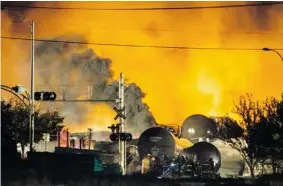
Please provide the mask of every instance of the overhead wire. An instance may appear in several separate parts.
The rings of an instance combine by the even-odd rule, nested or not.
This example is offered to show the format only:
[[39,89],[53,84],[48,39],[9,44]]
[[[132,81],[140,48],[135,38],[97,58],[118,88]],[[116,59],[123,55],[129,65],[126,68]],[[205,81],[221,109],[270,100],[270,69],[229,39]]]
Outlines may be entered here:
[[5,5],[2,7],[15,8],[34,9],[38,9],[65,10],[69,10],[98,11],[149,11],[168,10],[186,10],[205,9],[211,9],[230,8],[250,7],[260,6],[264,6],[279,5],[283,4],[283,2],[265,2],[263,3],[258,3],[242,4],[228,5],[208,6],[196,6],[184,7],[186,6],[180,7],[153,7],[133,8],[96,8],[70,7],[64,7],[44,6],[26,6],[28,5],[23,6],[17,5],[18,6],[10,5]]
[[[283,35],[283,32],[271,33],[273,32],[245,32],[225,31],[212,31],[198,30],[190,29],[190,34],[205,34],[203,33],[210,34],[219,34],[234,35],[238,35],[242,34],[247,35]],[[118,28],[112,27],[103,26],[89,25],[80,25],[82,24],[78,25],[81,27],[100,29],[105,30],[113,29],[118,30],[145,31],[152,31],[165,32],[169,32],[173,33],[180,32],[180,30],[172,29],[164,29],[144,28],[128,28],[116,27]],[[56,26],[73,27],[77,27],[79,26],[77,25],[68,24],[52,23],[37,22],[35,23],[41,25]],[[5,20],[7,21],[1,21],[1,23],[5,23],[10,22],[18,24],[25,24],[24,22],[20,21],[11,21]],[[187,31],[184,29],[182,29],[182,31]],[[194,33],[194,32],[198,32],[199,33]]]
[[[61,40],[53,40],[39,39],[35,39],[35,41],[45,42],[64,43],[73,44],[92,45],[103,46],[122,47],[141,48],[147,48],[166,49],[172,49],[191,50],[221,50],[240,51],[259,51],[263,49],[261,48],[235,48],[215,47],[200,47],[180,46],[173,46],[145,45],[125,44],[108,43],[90,42],[75,41]],[[4,39],[19,40],[29,41],[32,40],[28,38],[12,37],[7,37],[3,36],[0,38]],[[283,48],[274,48],[274,50],[283,50]]]
[[[185,7],[165,7],[153,8],[155,7],[149,8],[116,8],[112,9],[106,8],[81,8],[61,7],[41,6],[23,6],[5,5],[2,7],[15,8],[27,8],[54,9],[63,9],[70,10],[68,9],[75,10],[173,10],[192,9],[196,9],[217,8],[231,8],[244,7],[263,6],[278,5],[283,4],[283,2],[267,2],[269,3],[263,2],[265,3],[256,3],[237,5],[229,5],[209,6],[205,6]],[[263,32],[259,33],[249,32],[237,32],[221,31],[213,32],[201,31],[197,31],[197,32],[221,34],[238,34],[259,35],[266,35],[270,34],[277,35],[282,35],[283,33],[271,33]],[[179,30],[165,29],[158,29],[144,28],[140,29],[130,28],[123,28],[120,30],[146,30],[150,31],[171,32],[176,32]],[[77,25],[68,25],[64,24],[64,26],[77,27]],[[48,25],[56,25],[60,26],[62,24],[56,24],[48,23]],[[80,26],[93,27],[89,25],[81,25],[80,23]],[[16,23],[20,23],[20,21],[11,21]],[[45,24],[43,23],[37,22],[37,24]],[[107,29],[107,27],[104,28]]]
[[[119,28],[103,26],[91,25],[84,25],[80,24],[79,27],[89,27],[99,29],[111,29],[126,30],[136,30],[143,31],[141,30],[155,31],[170,32],[174,32],[178,30],[167,29],[163,29],[145,28]],[[49,23],[41,22],[36,22],[37,25],[45,25],[43,24],[50,26],[56,26],[73,27],[77,27],[79,26],[78,25],[73,24],[57,23],[53,23],[47,22]],[[10,22],[18,24],[25,24],[24,22],[20,21],[18,21],[4,20],[5,21],[1,21],[1,23],[6,23]]]

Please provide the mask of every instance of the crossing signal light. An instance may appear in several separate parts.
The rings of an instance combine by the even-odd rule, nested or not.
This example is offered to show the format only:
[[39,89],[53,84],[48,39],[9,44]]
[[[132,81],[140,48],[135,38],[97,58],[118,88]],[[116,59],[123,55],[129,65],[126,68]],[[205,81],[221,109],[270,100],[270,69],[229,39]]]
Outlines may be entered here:
[[110,136],[110,140],[114,142],[119,140],[119,134],[117,133],[112,133]]
[[55,92],[35,92],[34,95],[34,99],[37,101],[43,100],[44,101],[52,101],[56,100],[57,95],[56,94]]
[[114,142],[115,141],[119,141],[119,134],[120,136],[120,140],[122,141],[126,141],[128,142],[132,140],[132,134],[128,133],[112,133],[110,136],[110,140]]
[[123,141],[127,141],[128,142],[132,140],[132,135],[129,133],[120,133],[120,140]]

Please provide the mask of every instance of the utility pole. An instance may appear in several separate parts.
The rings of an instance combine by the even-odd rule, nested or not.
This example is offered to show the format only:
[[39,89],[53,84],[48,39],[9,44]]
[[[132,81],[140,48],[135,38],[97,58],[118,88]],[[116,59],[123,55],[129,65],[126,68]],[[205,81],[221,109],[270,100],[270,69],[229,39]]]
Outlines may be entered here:
[[[118,132],[118,136],[119,134],[118,139],[118,151],[120,158],[120,165],[122,169],[122,162],[121,164],[122,160],[121,145],[120,134],[122,131],[121,127],[119,125]],[[121,109],[121,77],[119,78],[118,91],[118,95],[119,105],[119,109]],[[120,120],[120,125],[122,124],[121,121],[121,117]]]
[[32,36],[31,53],[32,58],[31,69],[31,92],[30,96],[31,104],[31,112],[30,116],[31,122],[30,141],[30,147],[31,147],[30,151],[33,151],[34,135],[34,103],[34,45],[35,29],[35,25],[34,21],[31,21],[31,32]]
[[[121,110],[123,109],[125,105],[124,102],[124,78],[123,73],[120,73],[119,88],[119,100],[120,98],[119,109]],[[126,141],[123,141],[120,142],[120,139],[119,140],[120,144],[121,143],[121,163],[122,171],[122,175],[126,175]],[[125,124],[125,119],[122,117],[120,117],[121,131],[123,133],[127,132],[126,131]],[[126,113],[126,110],[123,112]],[[124,115],[126,115],[125,113]]]
[[89,137],[88,135],[89,141],[89,151],[91,147],[92,134],[92,131],[94,131],[90,128],[88,129],[89,133]]

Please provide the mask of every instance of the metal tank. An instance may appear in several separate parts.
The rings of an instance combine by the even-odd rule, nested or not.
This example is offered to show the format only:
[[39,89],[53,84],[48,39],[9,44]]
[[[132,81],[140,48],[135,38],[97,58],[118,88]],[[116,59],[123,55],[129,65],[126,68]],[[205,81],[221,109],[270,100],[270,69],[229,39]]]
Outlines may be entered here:
[[171,157],[174,155],[175,149],[175,145],[176,145],[173,137],[171,133],[165,129],[163,128],[158,127],[154,127],[146,130],[142,133],[138,141],[138,149],[139,155],[141,159],[145,158],[146,156],[150,154],[150,155],[158,158],[161,160],[164,158],[164,153],[167,157]]
[[181,137],[184,138],[185,138],[192,142],[197,143],[195,142],[205,141],[210,142],[208,141],[214,140],[214,135],[216,132],[217,131],[216,124],[213,119],[207,117],[203,115],[197,114],[198,115],[193,115],[189,117],[183,122],[181,130]]
[[214,163],[214,171],[217,172],[218,172],[221,166],[221,156],[219,151],[213,144],[206,142],[198,142],[191,147],[184,150],[182,154],[185,156],[187,156],[189,158],[195,158],[195,160],[201,163],[207,162],[211,157]]
[[219,171],[221,176],[221,177],[238,176],[242,176],[248,172],[247,168],[245,165],[245,161],[238,151],[234,149],[224,142],[224,141],[217,139],[212,144],[217,147],[221,154],[221,167]]

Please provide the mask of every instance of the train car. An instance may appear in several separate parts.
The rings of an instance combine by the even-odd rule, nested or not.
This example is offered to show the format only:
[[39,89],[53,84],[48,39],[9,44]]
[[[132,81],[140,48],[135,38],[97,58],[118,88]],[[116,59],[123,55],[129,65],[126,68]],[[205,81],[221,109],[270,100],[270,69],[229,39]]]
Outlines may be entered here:
[[187,139],[192,142],[197,143],[195,142],[208,141],[206,142],[212,141],[215,139],[215,135],[217,131],[217,125],[215,121],[211,118],[209,118],[203,115],[197,114],[196,115],[192,115],[185,119],[182,125],[181,130],[181,137]]
[[149,155],[157,158],[161,160],[163,160],[164,156],[171,158],[175,155],[179,153],[182,149],[187,148],[193,145],[191,142],[185,139],[179,139],[174,135],[164,128],[158,127],[153,127],[144,131],[141,135],[137,143],[139,155],[141,159],[145,158]]
[[206,142],[198,142],[191,147],[186,149],[182,152],[182,155],[192,159],[200,165],[202,166],[205,165],[212,163],[213,170],[211,170],[215,173],[217,173],[219,171],[221,164],[221,155],[219,150],[213,144]]

